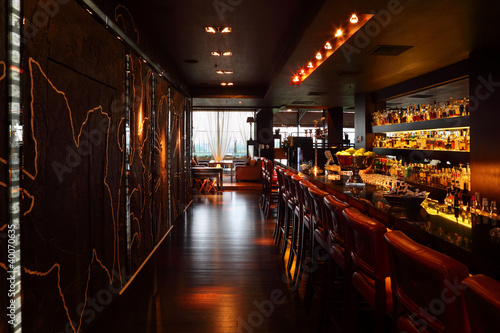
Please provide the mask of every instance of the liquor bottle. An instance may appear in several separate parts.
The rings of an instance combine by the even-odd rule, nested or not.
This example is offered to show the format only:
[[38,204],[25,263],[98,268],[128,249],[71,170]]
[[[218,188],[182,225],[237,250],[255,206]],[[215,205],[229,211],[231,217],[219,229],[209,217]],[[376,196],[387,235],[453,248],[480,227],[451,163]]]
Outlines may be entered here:
[[477,194],[478,195],[477,191],[471,198],[469,209],[471,217],[471,225],[475,227],[478,222],[478,221],[476,209],[476,202],[477,204],[476,198],[476,194]]
[[488,200],[487,198],[482,198],[481,217],[483,225],[484,224],[488,224],[489,222],[489,218],[490,212]]
[[496,201],[491,201],[490,214],[490,221],[491,221],[493,226],[496,227],[498,222],[498,217],[497,210]]
[[446,213],[451,214],[453,211],[452,206],[453,208],[454,202],[454,198],[451,191],[451,187],[448,187],[447,190],[447,194],[444,201],[446,206]]
[[453,198],[454,200],[453,208],[454,212],[454,215],[456,219],[456,220],[458,224],[458,219],[460,211],[459,200],[459,193],[458,188],[456,188],[455,193]]

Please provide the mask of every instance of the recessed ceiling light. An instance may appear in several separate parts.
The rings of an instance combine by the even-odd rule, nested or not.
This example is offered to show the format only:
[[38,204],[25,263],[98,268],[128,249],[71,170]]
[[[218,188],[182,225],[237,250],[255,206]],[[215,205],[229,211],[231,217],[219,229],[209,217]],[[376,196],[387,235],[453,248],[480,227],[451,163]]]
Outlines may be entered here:
[[233,71],[224,71],[224,74],[230,75],[233,74]]
[[303,69],[302,68],[299,74],[301,75],[305,75],[305,70]]
[[230,82],[226,85],[231,86],[235,85],[231,82]]
[[212,51],[211,54],[213,56],[220,56],[221,55],[220,52],[214,51]]
[[205,29],[205,32],[210,33],[216,33],[217,31],[215,27],[207,26],[203,29]]
[[358,23],[358,18],[356,14],[354,13],[353,13],[350,19],[350,22],[354,24]]
[[225,27],[221,28],[220,32],[223,33],[228,33],[232,32],[232,28],[230,27]]
[[309,62],[307,65],[308,68],[313,68],[314,67],[312,62]]
[[223,82],[222,81],[221,86],[225,86],[228,84],[225,82]]
[[325,49],[330,50],[332,49],[332,47],[330,43],[328,42],[327,41],[324,47]]
[[335,37],[341,37],[343,34],[342,30],[340,29],[338,29],[335,34]]
[[223,56],[232,56],[232,52],[230,51],[225,51],[227,52],[223,52]]
[[295,82],[299,82],[300,80],[299,76],[295,76],[293,80]]
[[319,52],[317,52],[316,57],[316,59],[321,60],[322,58],[322,54]]
[[224,74],[224,71],[220,70],[219,70],[216,71],[217,74],[222,74],[220,75]]

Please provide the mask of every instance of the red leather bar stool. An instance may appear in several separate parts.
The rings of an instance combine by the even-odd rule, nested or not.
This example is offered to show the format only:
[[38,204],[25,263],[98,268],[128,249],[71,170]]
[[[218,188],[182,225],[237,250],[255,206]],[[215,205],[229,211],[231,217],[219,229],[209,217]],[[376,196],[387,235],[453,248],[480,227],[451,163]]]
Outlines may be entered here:
[[[371,306],[375,311],[375,332],[387,332],[387,326],[386,321],[392,313],[392,297],[389,273],[389,266],[386,242],[384,236],[388,229],[381,223],[365,215],[355,208],[348,208],[343,211],[343,215],[347,223],[347,242],[351,255],[354,266],[354,271],[352,277],[352,285]],[[353,325],[354,311],[354,307],[348,310],[346,326]]]
[[392,229],[394,225],[394,217],[391,215],[372,206],[369,206],[368,209],[367,215],[384,224],[387,228]]
[[261,172],[262,188],[261,195],[259,201],[259,206],[262,211],[264,211],[268,183],[267,185],[267,166],[266,168],[267,163],[267,159],[263,157],[261,157]]
[[310,235],[310,246],[309,251],[312,255],[312,261],[313,259],[315,269],[313,269],[309,272],[308,276],[305,300],[306,300],[306,306],[310,307],[314,294],[315,278],[320,263],[324,262],[329,258],[328,249],[329,251],[328,240],[329,239],[324,214],[324,207],[323,200],[329,193],[320,189],[317,187],[311,187],[308,189],[312,204],[311,208]]
[[400,231],[393,231],[385,234],[390,264],[391,280],[394,302],[394,320],[396,324],[397,332],[415,333],[419,332],[462,333],[468,332],[468,328],[463,298],[459,290],[455,286],[459,287],[462,280],[468,276],[468,268],[463,264],[452,258],[431,249],[412,240]]
[[296,266],[294,275],[295,285],[299,285],[305,268],[309,271],[313,263],[312,261],[312,257],[308,250],[310,246],[311,236],[311,218],[312,204],[309,192],[309,188],[316,186],[307,180],[301,180],[299,183],[302,202],[302,215],[298,242],[298,260],[301,264]]
[[277,214],[275,228],[273,234],[275,244],[279,244],[281,235],[280,231],[283,224],[284,218],[285,209],[286,201],[285,191],[284,176],[285,169],[279,166],[275,166],[276,173],[277,177],[278,187],[278,201]]
[[288,171],[284,173],[284,183],[286,195],[286,201],[284,219],[283,224],[281,228],[282,238],[282,242],[280,254],[282,258],[285,256],[286,250],[291,240],[291,231],[292,227],[291,223],[294,211],[297,204],[297,199],[295,191],[295,188],[292,183],[292,178],[294,175],[294,173]]
[[[299,175],[295,174],[291,178],[291,185],[294,190],[294,194],[296,203],[293,211],[292,212],[292,225],[290,245],[290,253],[287,265],[287,270],[291,275],[291,270],[295,259],[296,266],[300,264],[298,258],[298,249],[300,236],[300,232],[303,204],[302,194],[299,183],[303,179]],[[295,275],[293,280],[295,282]]]
[[348,199],[348,203],[350,206],[355,208],[364,214],[367,214],[368,212],[369,207],[366,202],[356,198],[349,196]]
[[[321,327],[326,319],[329,312],[332,314],[334,309],[333,304],[339,303],[337,298],[332,291],[340,288],[334,288],[340,286],[343,293],[343,299],[340,303],[346,308],[353,308],[346,305],[352,301],[352,283],[351,283],[353,268],[350,252],[346,248],[346,222],[342,213],[346,209],[350,207],[347,203],[338,199],[336,195],[331,194],[324,197],[325,217],[328,241],[328,252],[330,257],[328,263],[328,268],[323,288],[323,303],[320,323]],[[343,322],[339,322],[339,331],[343,329]]]
[[499,328],[498,318],[500,318],[500,282],[482,274],[468,277],[463,281],[464,288],[462,288],[464,296],[470,327],[472,333],[481,332],[497,332]]
[[277,177],[276,173],[274,169],[274,162],[268,159],[266,161],[266,190],[263,210],[262,210],[265,218],[268,218],[270,212],[273,206],[277,206],[278,200],[278,186]]

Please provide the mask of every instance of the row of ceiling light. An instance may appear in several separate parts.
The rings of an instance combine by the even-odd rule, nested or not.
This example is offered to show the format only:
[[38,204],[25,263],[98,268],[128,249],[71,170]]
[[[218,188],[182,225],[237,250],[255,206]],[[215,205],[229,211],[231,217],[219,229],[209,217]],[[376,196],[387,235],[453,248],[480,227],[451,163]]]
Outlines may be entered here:
[[294,74],[290,84],[297,85],[301,83],[310,75],[325,61],[357,31],[365,24],[366,24],[373,15],[367,14],[360,15],[360,17],[354,13],[350,16],[348,24],[343,28],[338,28],[333,35],[333,38],[327,40],[321,50],[316,52],[313,60],[309,61],[306,65],[299,69],[298,73]]
[[[213,34],[221,33],[224,34],[233,32],[231,27],[224,26],[226,27],[219,27],[207,26],[204,28],[205,32]],[[228,57],[232,56],[232,52],[230,51],[212,51],[210,55],[217,57],[223,56],[221,57]],[[232,75],[234,71],[230,70],[216,70],[216,73],[220,75]],[[221,82],[221,86],[232,86],[235,84],[232,82]]]

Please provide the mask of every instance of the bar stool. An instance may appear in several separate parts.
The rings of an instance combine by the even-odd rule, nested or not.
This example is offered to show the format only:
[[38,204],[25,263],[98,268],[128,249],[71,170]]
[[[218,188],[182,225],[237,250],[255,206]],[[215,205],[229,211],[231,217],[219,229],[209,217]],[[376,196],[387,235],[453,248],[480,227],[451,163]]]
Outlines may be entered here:
[[261,195],[259,201],[259,206],[262,211],[264,211],[268,184],[267,183],[267,159],[263,157],[260,158],[261,162],[261,172],[262,188]]
[[263,207],[261,207],[263,213],[265,218],[268,218],[270,212],[272,207],[276,205],[277,207],[278,199],[278,186],[277,177],[276,173],[274,169],[274,165],[272,161],[266,158],[266,167],[265,178],[266,178],[265,182],[266,186]]
[[[388,315],[392,314],[392,296],[390,284],[388,255],[386,242],[383,235],[387,232],[386,227],[381,223],[365,215],[355,208],[348,208],[343,211],[343,215],[347,223],[347,236],[349,248],[354,266],[354,271],[352,277],[352,283],[354,287],[371,306],[375,311],[375,332],[385,332],[385,321]],[[354,317],[354,308],[347,311],[353,311],[353,313],[349,313],[348,317]]]
[[279,244],[281,235],[280,231],[283,224],[286,201],[285,193],[284,176],[285,169],[279,166],[275,166],[276,173],[277,177],[278,187],[278,202],[277,215],[275,227],[273,234],[275,244]]
[[[302,210],[303,201],[300,187],[299,182],[303,179],[299,175],[295,174],[291,178],[291,185],[294,190],[296,204],[292,213],[292,225],[290,247],[290,253],[287,266],[287,270],[291,275],[291,269],[295,259],[296,266],[300,264],[298,258],[298,250],[299,244]],[[295,275],[294,277],[293,281],[295,281]]]
[[464,286],[463,292],[469,320],[471,332],[494,332],[499,330],[498,318],[500,318],[500,282],[482,274],[467,277],[463,282]]
[[324,209],[323,205],[324,199],[329,193],[315,186],[308,189],[312,204],[311,208],[310,235],[310,246],[309,250],[311,254],[311,257],[315,264],[316,269],[312,270],[308,275],[308,280],[305,299],[306,299],[306,305],[309,309],[314,293],[315,275],[319,264],[326,261],[329,256],[328,252],[329,248],[328,241],[329,238],[324,215]]
[[346,305],[352,302],[352,281],[353,266],[350,253],[347,249],[346,241],[346,222],[342,211],[350,207],[347,203],[338,199],[336,195],[331,194],[324,197],[325,217],[328,233],[328,250],[330,257],[327,274],[324,285],[323,302],[323,308],[322,319],[325,319],[328,311],[328,301],[333,299],[330,291],[332,290],[331,286],[338,284],[339,280],[343,284],[344,296],[343,302],[345,308],[353,308]]
[[454,333],[464,333],[468,330],[463,298],[458,289],[454,285],[460,286],[461,281],[468,276],[468,268],[463,264],[452,258],[431,249],[412,240],[400,231],[393,231],[385,234],[386,243],[388,247],[390,265],[392,289],[394,298],[394,317],[398,332],[405,331],[409,333],[425,332]]
[[[309,181],[302,179],[304,180],[299,181],[300,193],[301,197],[299,197],[299,200],[302,200],[302,211],[301,222],[299,227],[298,252],[298,262],[300,262],[300,265],[296,265],[295,269],[294,278],[294,285],[300,285],[302,275],[304,271],[304,267],[306,264],[306,255],[310,255],[307,250],[310,244],[311,216],[312,204],[308,188],[316,186]],[[312,256],[308,259],[312,261]]]
[[288,171],[283,173],[284,179],[284,184],[286,196],[284,199],[286,199],[285,204],[284,220],[281,228],[282,238],[282,242],[280,254],[282,258],[285,256],[286,250],[291,238],[291,222],[295,208],[297,204],[297,200],[295,192],[295,188],[293,187],[291,179],[294,174]]

